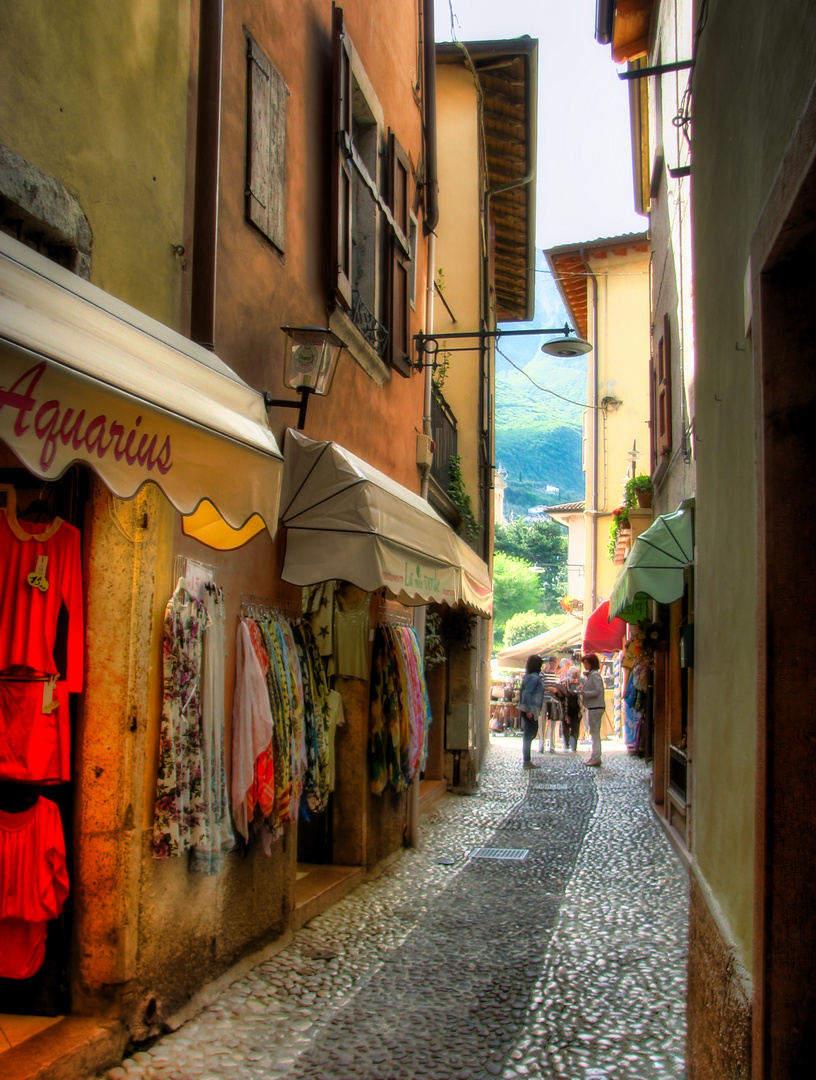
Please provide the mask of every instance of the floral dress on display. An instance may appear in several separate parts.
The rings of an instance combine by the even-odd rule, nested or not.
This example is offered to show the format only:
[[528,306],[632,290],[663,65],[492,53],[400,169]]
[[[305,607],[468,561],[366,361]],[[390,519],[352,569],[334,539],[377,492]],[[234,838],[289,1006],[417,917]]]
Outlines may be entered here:
[[180,578],[166,609],[164,626],[163,663],[164,678],[159,765],[152,854],[157,858],[176,857],[199,843],[209,849],[203,789],[201,682],[204,631],[210,624],[210,617],[203,602],[195,599],[189,591],[184,578]]

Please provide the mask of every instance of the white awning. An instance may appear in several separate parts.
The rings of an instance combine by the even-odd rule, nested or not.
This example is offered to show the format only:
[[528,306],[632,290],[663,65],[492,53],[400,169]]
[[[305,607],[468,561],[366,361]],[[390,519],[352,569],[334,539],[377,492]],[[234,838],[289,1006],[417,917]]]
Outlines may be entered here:
[[425,500],[333,442],[316,442],[289,428],[284,445],[285,465],[281,519],[288,529],[282,578],[301,587],[333,579],[347,580],[370,593],[384,587],[397,599],[408,606],[429,603],[463,604],[486,618],[492,613],[492,587],[487,566],[436,513]]
[[283,461],[268,422],[262,395],[247,385],[213,354],[0,233],[0,437],[32,473],[46,480],[57,478],[76,461],[92,467],[115,496],[129,499],[147,482],[154,482],[184,516],[184,531],[215,548],[235,548],[266,526],[271,536],[276,532]]
[[582,633],[582,623],[570,618],[565,623],[526,640],[500,650],[497,655],[499,667],[524,667],[529,655],[545,655],[576,646],[580,648]]

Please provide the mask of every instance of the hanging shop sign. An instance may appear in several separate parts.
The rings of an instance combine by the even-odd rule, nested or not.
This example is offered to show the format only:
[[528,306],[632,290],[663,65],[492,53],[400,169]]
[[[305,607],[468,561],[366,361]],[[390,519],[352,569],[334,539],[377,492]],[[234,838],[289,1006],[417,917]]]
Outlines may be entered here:
[[212,354],[0,234],[0,437],[32,473],[46,480],[57,478],[76,461],[91,466],[114,495],[130,499],[146,482],[154,482],[185,517],[184,530],[214,547],[235,547],[265,527],[275,535],[283,461],[268,423],[262,397]]

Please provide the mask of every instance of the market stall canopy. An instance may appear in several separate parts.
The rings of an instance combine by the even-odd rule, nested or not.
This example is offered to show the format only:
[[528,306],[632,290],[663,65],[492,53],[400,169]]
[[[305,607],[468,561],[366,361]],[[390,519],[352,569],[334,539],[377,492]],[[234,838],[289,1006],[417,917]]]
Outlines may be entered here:
[[146,482],[154,482],[184,516],[184,531],[214,548],[235,548],[266,527],[272,536],[276,531],[283,461],[268,423],[263,398],[210,352],[0,233],[0,437],[32,473],[45,480],[54,480],[77,461],[91,467],[116,497],[133,497]]
[[627,629],[627,624],[623,619],[617,618],[609,620],[609,600],[604,600],[595,608],[586,621],[583,632],[583,652],[610,653],[620,651],[623,647]]
[[567,622],[553,629],[501,650],[497,655],[499,667],[524,667],[529,655],[546,655],[560,650],[573,648],[581,644],[582,623],[570,618]]
[[683,507],[673,513],[660,516],[636,539],[616,582],[610,599],[609,618],[619,617],[630,623],[639,621],[645,614],[643,600],[648,598],[664,604],[671,603],[683,596],[685,568],[694,562],[692,509]]
[[282,579],[303,586],[336,579],[348,581],[369,592],[385,587],[398,601],[411,606],[429,603],[463,604],[485,618],[492,613],[492,587],[487,567],[421,497],[333,442],[317,442],[290,428],[287,432],[284,447],[285,463],[281,519],[288,529]]

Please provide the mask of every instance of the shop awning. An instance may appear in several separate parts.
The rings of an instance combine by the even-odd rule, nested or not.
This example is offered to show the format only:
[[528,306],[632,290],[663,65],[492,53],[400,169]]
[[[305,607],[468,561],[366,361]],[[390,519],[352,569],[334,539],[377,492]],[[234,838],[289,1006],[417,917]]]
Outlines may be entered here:
[[499,667],[524,667],[528,657],[532,655],[544,655],[579,646],[581,642],[582,624],[570,617],[567,622],[553,629],[501,650],[497,655]]
[[384,587],[397,599],[408,606],[429,603],[463,604],[486,618],[492,613],[492,587],[486,564],[454,533],[425,500],[333,442],[317,442],[289,428],[284,445],[285,464],[281,519],[288,529],[282,578],[301,587],[333,579],[347,580],[370,593]]
[[644,617],[643,602],[645,597],[668,605],[683,596],[684,584],[684,569],[694,561],[692,509],[684,507],[672,513],[658,517],[649,528],[637,537],[616,582],[610,599],[609,619],[619,616],[627,622],[635,622]]
[[583,632],[583,653],[591,652],[610,653],[622,650],[626,634],[627,626],[624,620],[619,618],[609,619],[609,612],[610,600],[604,600],[595,608],[586,621]]
[[272,536],[276,531],[283,460],[268,423],[262,395],[247,385],[216,356],[0,233],[0,437],[31,472],[45,480],[56,479],[76,461],[91,467],[115,496],[129,499],[147,482],[154,482],[184,516],[184,531],[215,548],[236,548],[265,527]]

